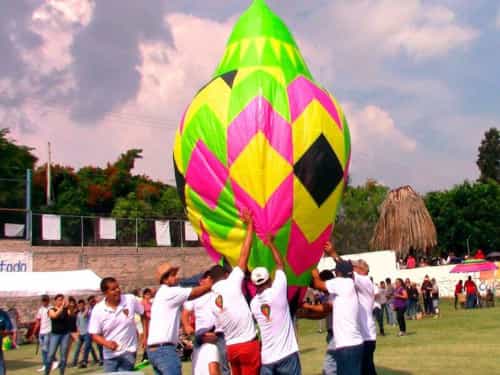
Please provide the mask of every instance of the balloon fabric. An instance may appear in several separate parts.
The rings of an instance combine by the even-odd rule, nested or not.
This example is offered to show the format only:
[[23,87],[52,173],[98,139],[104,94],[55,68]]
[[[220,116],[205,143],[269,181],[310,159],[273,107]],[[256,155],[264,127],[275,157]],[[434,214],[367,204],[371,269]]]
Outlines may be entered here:
[[263,240],[267,234],[275,235],[275,243],[285,259],[285,269],[291,294],[310,283],[312,270],[321,258],[324,243],[330,239],[336,214],[347,180],[350,157],[350,137],[347,121],[339,104],[326,90],[317,85],[308,69],[293,37],[282,20],[270,10],[263,0],[255,0],[237,22],[227,44],[225,52],[212,80],[199,91],[185,112],[176,135],[174,147],[174,162],[178,192],[187,210],[187,215],[209,255],[218,263],[223,258],[232,265],[236,265],[245,235],[245,227],[240,218],[240,212],[245,208],[251,209],[254,217],[256,232],[249,261],[249,269],[264,265],[272,272],[275,266],[270,250],[264,245]]

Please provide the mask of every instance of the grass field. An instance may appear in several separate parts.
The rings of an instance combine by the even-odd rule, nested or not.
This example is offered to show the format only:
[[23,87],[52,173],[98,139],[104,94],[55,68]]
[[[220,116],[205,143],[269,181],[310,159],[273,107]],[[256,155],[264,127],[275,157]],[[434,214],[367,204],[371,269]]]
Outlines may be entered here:
[[[407,375],[411,374],[438,375],[500,374],[500,308],[455,311],[449,302],[443,302],[441,319],[429,319],[408,322],[408,336],[400,338],[396,336],[397,330],[392,327],[387,327],[385,337],[378,337],[375,359],[379,375]],[[320,375],[326,345],[324,334],[317,333],[318,322],[300,320],[299,325],[299,344],[304,375]],[[17,350],[6,352],[5,355],[9,374],[36,374],[36,369],[40,367],[39,358],[34,355],[35,345],[26,345]],[[87,370],[69,369],[65,372],[70,375],[79,375],[99,373],[101,368],[90,366]],[[190,374],[190,366],[187,362],[184,366],[184,374]],[[153,373],[149,367],[144,372],[149,375]]]

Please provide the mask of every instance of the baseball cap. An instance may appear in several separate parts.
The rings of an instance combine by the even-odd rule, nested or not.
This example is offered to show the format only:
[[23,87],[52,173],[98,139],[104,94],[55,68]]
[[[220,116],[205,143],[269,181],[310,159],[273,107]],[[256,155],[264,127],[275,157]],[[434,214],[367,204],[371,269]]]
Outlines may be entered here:
[[252,271],[251,275],[251,279],[253,283],[257,286],[259,286],[263,284],[268,281],[269,277],[269,273],[267,269],[264,267],[257,267]]
[[336,274],[338,272],[342,273],[344,277],[352,277],[353,273],[353,267],[351,262],[349,261],[338,261],[336,265],[335,270]]

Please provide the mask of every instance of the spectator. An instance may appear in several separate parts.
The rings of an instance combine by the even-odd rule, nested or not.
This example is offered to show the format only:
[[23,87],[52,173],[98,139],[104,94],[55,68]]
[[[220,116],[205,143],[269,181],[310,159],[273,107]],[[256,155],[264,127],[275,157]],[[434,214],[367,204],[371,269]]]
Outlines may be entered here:
[[12,307],[10,308],[9,308],[7,312],[11,321],[12,325],[11,337],[12,345],[12,349],[17,349],[18,339],[17,332],[18,334],[19,314],[16,308]]
[[440,314],[439,303],[439,288],[437,282],[435,278],[432,278],[431,283],[432,283],[432,287],[431,294],[433,311],[435,315],[436,319]]
[[0,308],[0,375],[4,375],[6,373],[6,369],[4,360],[3,351],[3,337],[7,335],[11,334],[12,330],[13,330],[13,326],[9,316],[4,310]]
[[[78,308],[76,300],[74,297],[70,296],[68,299],[68,323],[70,331],[70,339],[68,349],[68,356],[71,351],[72,346],[74,342],[78,342],[79,338],[78,330],[77,325],[77,320]],[[74,367],[71,362],[67,367]]]
[[474,308],[476,307],[477,295],[477,287],[472,278],[473,277],[469,276],[467,281],[465,282],[464,287],[466,294],[466,308],[469,309]]
[[397,319],[399,326],[399,330],[398,336],[406,336],[406,328],[405,315],[406,305],[408,298],[408,294],[404,286],[402,279],[398,278],[396,282],[394,294],[394,303],[393,301],[394,308],[395,312],[396,310]]
[[386,320],[388,325],[395,326],[396,324],[395,314],[393,308],[393,300],[394,288],[391,282],[391,278],[386,278],[385,283],[386,281],[386,297],[387,301],[386,306]]
[[409,319],[416,319],[417,311],[418,313],[419,292],[417,286],[417,285],[414,281],[413,284],[412,282],[408,291],[408,313]]
[[412,269],[416,267],[416,260],[414,256],[410,254],[407,259],[407,269]]
[[[89,317],[89,321],[90,323],[92,313],[97,301],[95,296],[89,296],[87,299],[88,305]],[[96,344],[98,349],[99,357],[99,365],[103,367],[103,349],[102,345]],[[91,342],[91,345],[93,345],[93,342]]]
[[478,249],[475,254],[474,259],[481,260],[487,259],[486,258],[484,252],[483,253],[482,249]]
[[385,336],[384,326],[383,313],[386,304],[385,287],[385,283],[381,281],[381,287],[384,283],[384,289],[374,284],[374,294],[375,298],[374,305],[373,314],[379,328],[379,332],[381,336]]
[[[48,315],[50,299],[48,295],[42,295],[41,300],[41,305],[37,312],[36,316],[35,325],[33,330],[34,334],[38,334],[38,338],[40,351],[42,359],[42,367],[37,372],[43,372],[45,368],[45,364],[48,362],[49,342],[50,335],[51,331],[51,320]],[[53,364],[53,368],[58,368],[58,363],[56,360]]]
[[495,303],[494,293],[493,295],[492,289],[488,289],[486,295],[485,299],[486,303],[486,307],[494,307]]
[[455,311],[457,308],[457,303],[458,305],[460,295],[462,295],[464,289],[463,282],[461,279],[455,286],[454,299],[454,303]]
[[92,340],[90,334],[88,333],[89,315],[90,315],[89,310],[86,305],[84,300],[78,300],[78,307],[77,318],[76,323],[78,331],[78,339],[76,347],[74,352],[72,364],[73,367],[76,367],[78,363],[78,360],[82,346],[83,346],[83,358],[79,366],[81,368],[86,368],[88,364],[88,357],[91,352],[94,362],[95,363],[99,363],[98,358],[92,346]]
[[428,315],[432,314],[433,310],[432,305],[432,284],[428,275],[425,275],[424,280],[421,287],[421,292],[423,297],[424,307],[424,311],[426,315]]
[[49,375],[53,361],[54,361],[57,350],[59,349],[60,356],[58,369],[61,375],[64,375],[67,359],[70,340],[70,336],[71,326],[68,317],[68,302],[61,293],[54,297],[54,307],[50,308],[48,312],[48,315],[51,320],[51,332],[49,342],[49,348],[48,361],[46,362],[44,371],[45,375]]

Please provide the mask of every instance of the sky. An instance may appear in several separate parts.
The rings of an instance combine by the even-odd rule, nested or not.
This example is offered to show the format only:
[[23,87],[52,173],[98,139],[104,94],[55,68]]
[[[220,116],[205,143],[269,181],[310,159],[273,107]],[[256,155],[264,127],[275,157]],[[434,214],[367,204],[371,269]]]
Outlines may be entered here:
[[[9,128],[17,143],[32,146],[41,164],[47,161],[47,142],[51,142],[53,162],[78,168],[87,165],[105,165],[130,148],[143,148],[143,159],[136,164],[136,171],[173,184],[172,147],[174,136],[183,112],[199,88],[211,79],[238,15],[250,4],[250,0],[3,0],[0,8],[0,128]],[[408,184],[421,192],[450,188],[466,179],[477,179],[477,149],[486,130],[500,125],[500,0],[267,0],[272,9],[283,18],[295,37],[315,80],[328,89],[341,103],[349,122],[352,135],[352,183],[361,184],[369,177],[393,188]]]

